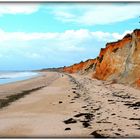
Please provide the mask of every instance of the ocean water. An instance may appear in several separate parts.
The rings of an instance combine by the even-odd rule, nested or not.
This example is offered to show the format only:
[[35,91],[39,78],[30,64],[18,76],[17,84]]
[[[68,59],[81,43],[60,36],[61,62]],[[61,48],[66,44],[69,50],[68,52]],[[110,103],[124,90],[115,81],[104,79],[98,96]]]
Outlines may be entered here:
[[28,71],[29,72],[0,72],[0,85],[3,84],[10,83],[18,81],[20,81],[32,78],[33,77],[35,77],[39,75],[40,74],[36,72],[32,72]]

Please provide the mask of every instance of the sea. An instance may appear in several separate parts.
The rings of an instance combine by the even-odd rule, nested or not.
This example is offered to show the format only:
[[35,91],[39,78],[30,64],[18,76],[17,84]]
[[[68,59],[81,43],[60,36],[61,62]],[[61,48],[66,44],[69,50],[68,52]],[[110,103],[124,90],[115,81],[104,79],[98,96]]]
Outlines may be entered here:
[[15,71],[5,71],[7,72],[0,71],[0,85],[14,82],[25,80],[35,77],[39,75],[39,73],[30,71],[19,71],[21,72],[17,71],[19,72]]

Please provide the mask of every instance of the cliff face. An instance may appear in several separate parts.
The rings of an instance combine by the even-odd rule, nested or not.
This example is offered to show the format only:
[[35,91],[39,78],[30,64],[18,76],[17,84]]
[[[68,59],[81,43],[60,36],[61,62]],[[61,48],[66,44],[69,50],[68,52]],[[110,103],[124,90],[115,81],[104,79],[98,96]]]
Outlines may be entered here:
[[125,62],[129,53],[131,46],[132,36],[130,35],[126,35],[123,39],[116,42],[111,43],[107,43],[105,49],[101,49],[98,59],[98,62],[97,62],[95,74],[93,76],[98,79],[105,80],[107,80],[111,75],[112,77],[116,75],[118,76],[120,76],[116,74],[122,73],[125,69]]
[[84,73],[88,71],[89,70],[93,69],[94,65],[96,61],[96,59],[88,59],[87,61],[78,63],[68,67],[64,67],[63,70],[64,72],[73,73],[79,72],[80,73]]
[[139,29],[135,29],[132,34],[127,34],[123,39],[116,42],[108,43],[107,42],[106,47],[101,49],[99,56],[95,59],[87,60],[86,62],[82,62],[78,64],[73,65],[69,67],[65,67],[63,70],[66,72],[68,72],[73,73],[83,71],[81,72],[89,71],[89,70],[93,72],[93,77],[102,80],[113,80],[120,83],[125,83],[127,84],[140,86],[140,31]]
[[139,87],[140,83],[140,30],[133,30],[135,31],[131,34],[126,35],[123,39],[113,43],[108,43],[103,51],[101,50],[99,57],[100,63],[98,60],[95,73],[93,76],[94,77],[98,79],[105,80],[114,80],[120,83],[133,84],[135,84],[136,83]]

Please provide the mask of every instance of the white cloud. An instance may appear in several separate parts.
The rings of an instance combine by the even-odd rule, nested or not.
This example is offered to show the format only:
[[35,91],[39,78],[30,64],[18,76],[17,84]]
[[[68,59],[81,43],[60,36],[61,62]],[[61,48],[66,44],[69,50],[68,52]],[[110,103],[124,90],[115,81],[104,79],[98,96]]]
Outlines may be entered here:
[[122,39],[126,34],[130,34],[134,31],[130,30],[125,31],[123,34],[116,33],[112,33],[113,38],[120,39]]
[[100,31],[92,32],[92,36],[98,40],[101,41],[109,41],[107,42],[112,41],[116,41],[123,38],[126,34],[129,34],[133,32],[128,30],[126,31],[125,32],[121,34],[113,32],[114,33],[104,32]]
[[112,33],[100,31],[91,31],[86,29],[72,30],[67,30],[64,32],[49,32],[43,33],[39,32],[34,33],[18,32],[5,32],[4,30],[0,29],[0,42],[9,41],[9,40],[16,41],[25,41],[40,40],[54,40],[67,42],[80,42],[85,40],[92,39],[100,41],[107,41],[120,39],[128,33],[130,33],[133,31],[126,31],[122,34],[116,33]]
[[1,2],[0,7],[0,16],[1,16],[5,14],[30,14],[35,12],[39,10],[39,5],[34,5],[36,4],[32,5],[34,4],[26,4],[22,3],[24,4],[19,4],[15,3],[14,5],[14,3],[10,4],[3,4],[5,3],[2,4]]
[[115,41],[122,38],[122,37],[126,32],[122,34],[105,32],[99,31],[94,32],[89,30],[83,29],[79,29],[81,30],[68,30],[64,32],[58,33],[59,32],[53,33],[37,33],[15,32],[7,32],[3,30],[0,30],[0,63],[3,64],[8,65],[8,63],[10,67],[11,64],[16,66],[19,65],[19,68],[22,68],[22,64],[28,68],[32,68],[47,67],[60,66],[69,65],[79,61],[84,60],[83,61],[90,58],[95,58],[99,53],[101,47],[105,47],[106,42]]
[[27,41],[32,40],[39,39],[43,40],[44,39],[52,39],[56,37],[57,35],[58,37],[58,33],[33,33],[19,32],[6,32],[1,29],[0,30],[0,36],[1,40],[0,41],[15,40]]
[[[59,32],[49,33],[36,33],[16,32],[5,32],[4,30],[0,30],[0,50],[1,54],[0,57],[6,56],[10,57],[12,54],[13,58],[15,56],[20,56],[31,59],[47,59],[47,61],[51,61],[55,55],[56,59],[58,56],[61,60],[65,60],[68,56],[70,57],[74,57],[74,59],[79,58],[80,60],[86,58],[93,58],[97,56],[99,52],[101,47],[105,47],[105,44],[108,42],[116,41],[119,39],[123,38],[123,36],[127,33],[132,31],[126,31],[122,34],[117,33],[113,33],[98,31],[93,32],[93,31],[88,30],[84,29],[79,29],[81,30],[66,30],[65,32],[57,33]],[[45,58],[48,57],[50,58]]]
[[61,11],[54,11],[54,15],[56,16],[58,20],[64,19],[66,21],[70,21],[74,18],[76,18],[74,17],[76,16],[71,13],[69,13]]
[[129,19],[134,18],[139,16],[139,13],[140,5],[138,4],[101,4],[102,3],[98,4],[94,3],[94,4],[77,5],[67,6],[66,5],[67,9],[66,8],[62,8],[52,9],[54,14],[57,17],[55,18],[64,22],[70,22],[87,25],[101,25],[124,21]]

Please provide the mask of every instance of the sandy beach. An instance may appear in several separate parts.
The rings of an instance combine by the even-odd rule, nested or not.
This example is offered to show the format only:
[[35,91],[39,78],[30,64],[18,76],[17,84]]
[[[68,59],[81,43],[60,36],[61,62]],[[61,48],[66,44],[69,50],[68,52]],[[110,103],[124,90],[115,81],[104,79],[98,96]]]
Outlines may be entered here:
[[1,105],[0,112],[0,137],[119,137],[140,137],[140,123],[139,125],[140,117],[140,109],[139,111],[140,103],[140,91],[131,87],[123,85],[117,84],[101,81],[95,79],[91,79],[87,76],[81,76],[77,74],[73,74],[69,75],[64,73],[54,72],[44,72],[43,74],[37,77],[31,79],[9,84],[1,85],[0,88],[0,101]]

